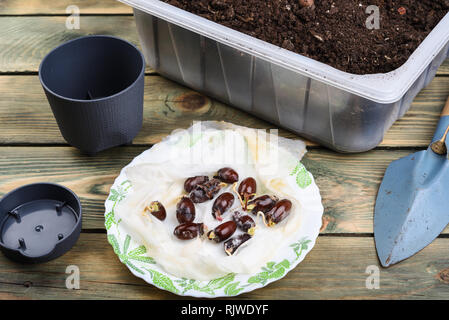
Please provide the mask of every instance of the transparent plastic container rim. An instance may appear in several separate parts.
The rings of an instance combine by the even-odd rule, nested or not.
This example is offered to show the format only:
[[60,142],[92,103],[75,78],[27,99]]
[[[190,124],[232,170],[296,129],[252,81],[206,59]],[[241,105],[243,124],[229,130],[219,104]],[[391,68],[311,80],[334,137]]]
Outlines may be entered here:
[[357,75],[341,71],[323,63],[279,47],[221,25],[158,0],[118,0],[136,9],[150,14],[186,29],[204,36],[256,57],[330,85],[378,103],[387,104],[399,101],[408,91],[416,81],[449,42],[449,13],[445,16],[401,67],[388,73],[364,75]]

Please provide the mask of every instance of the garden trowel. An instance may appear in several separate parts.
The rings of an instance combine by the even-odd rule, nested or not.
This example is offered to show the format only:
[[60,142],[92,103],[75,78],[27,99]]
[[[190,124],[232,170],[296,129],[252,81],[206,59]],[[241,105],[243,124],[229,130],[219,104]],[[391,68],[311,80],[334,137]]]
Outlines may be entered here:
[[427,246],[441,233],[449,222],[449,161],[448,154],[449,140],[448,136],[449,126],[449,98],[443,111],[432,143],[427,150],[415,153],[391,163],[387,169],[379,190],[375,207],[374,224],[374,233],[377,252],[381,263],[384,267],[388,267],[413,255]]

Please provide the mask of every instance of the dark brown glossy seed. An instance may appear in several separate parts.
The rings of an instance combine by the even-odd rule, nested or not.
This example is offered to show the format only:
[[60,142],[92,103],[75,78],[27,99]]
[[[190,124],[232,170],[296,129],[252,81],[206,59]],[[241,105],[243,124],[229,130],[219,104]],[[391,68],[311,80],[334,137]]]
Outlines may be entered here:
[[208,235],[208,239],[212,240],[218,243],[226,240],[232,236],[235,232],[237,228],[236,222],[232,221],[228,221],[218,226],[213,230],[209,231]]
[[239,176],[237,172],[233,169],[228,167],[226,167],[219,170],[218,169],[217,175],[213,178],[216,178],[222,181],[223,182],[230,184],[237,182],[239,180]]
[[239,186],[238,191],[241,197],[244,198],[246,195],[249,199],[253,198],[255,193],[256,193],[257,187],[255,179],[251,177],[249,177],[242,181]]
[[178,239],[183,240],[190,240],[195,238],[204,234],[204,232],[205,228],[203,223],[185,223],[176,227],[174,231],[174,234]]
[[248,215],[240,213],[241,212],[236,211],[233,216],[233,219],[236,223],[238,228],[243,231],[249,233],[251,236],[254,235],[256,224],[254,220]]
[[212,209],[212,214],[214,218],[221,221],[222,220],[222,216],[226,211],[230,209],[234,202],[234,196],[232,193],[226,192],[217,197],[217,198],[214,203]]
[[207,176],[194,176],[196,177],[191,177],[186,180],[184,184],[184,188],[187,193],[189,193],[198,185],[206,183],[208,180],[209,182],[209,177]]
[[264,195],[259,197],[248,202],[248,204],[247,209],[253,213],[256,214],[259,212],[267,213],[269,211],[273,208],[279,199],[275,196]]
[[147,210],[154,216],[158,219],[162,221],[165,220],[166,216],[166,211],[164,207],[161,202],[157,201],[153,201],[146,209]]
[[279,223],[285,219],[289,214],[292,206],[292,202],[290,200],[284,199],[279,201],[278,201],[274,207],[266,214],[266,218],[268,226],[273,226]]
[[246,242],[251,239],[251,235],[247,234],[249,233],[245,233],[227,240],[224,244],[224,248],[225,252],[229,255],[233,255],[241,245],[242,245]]
[[248,200],[252,199],[255,195],[256,194],[257,186],[255,179],[251,177],[248,177],[241,182],[238,189],[238,192],[240,196],[244,203],[244,207],[245,211],[247,206]]
[[201,185],[198,185],[194,188],[190,194],[190,199],[195,203],[202,203],[212,199],[219,191],[222,187],[222,183],[220,180],[216,179],[212,179]]
[[182,224],[183,223],[193,222],[195,218],[195,208],[194,204],[191,199],[187,197],[183,197],[177,204],[176,213],[177,220]]

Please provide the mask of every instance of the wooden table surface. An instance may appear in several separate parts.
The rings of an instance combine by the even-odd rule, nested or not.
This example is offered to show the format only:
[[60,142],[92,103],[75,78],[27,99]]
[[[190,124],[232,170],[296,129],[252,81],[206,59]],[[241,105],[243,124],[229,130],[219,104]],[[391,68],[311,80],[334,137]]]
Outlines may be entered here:
[[[160,290],[133,276],[118,259],[107,241],[104,225],[104,203],[111,185],[121,169],[136,156],[176,128],[186,128],[195,120],[223,120],[260,128],[273,128],[270,124],[197,93],[147,70],[145,92],[144,125],[133,145],[115,148],[90,158],[66,144],[60,134],[38,79],[37,72],[40,61],[53,48],[62,42],[88,34],[107,34],[119,36],[139,45],[131,9],[115,0],[26,0],[0,0],[0,195],[24,184],[43,181],[60,183],[72,189],[80,196],[84,209],[83,232],[75,247],[65,255],[54,261],[37,265],[22,265],[11,262],[0,254],[0,299],[177,299],[175,295]],[[242,299],[449,299],[449,227],[427,248],[408,260],[387,269],[380,268],[380,289],[366,289],[367,266],[379,266],[373,239],[373,209],[378,187],[387,166],[390,162],[417,150],[426,148],[433,134],[440,112],[449,93],[449,60],[439,68],[437,76],[430,85],[419,94],[409,112],[390,129],[381,145],[374,150],[362,154],[341,155],[310,143],[304,163],[313,174],[321,191],[325,208],[322,231],[314,248],[302,263],[284,278],[266,287],[238,297]],[[65,285],[66,269],[70,264],[80,267],[81,290],[68,290]],[[81,11],[81,28],[77,30],[66,30],[66,8],[70,5],[77,5]],[[281,135],[294,138],[294,134],[281,130]]]

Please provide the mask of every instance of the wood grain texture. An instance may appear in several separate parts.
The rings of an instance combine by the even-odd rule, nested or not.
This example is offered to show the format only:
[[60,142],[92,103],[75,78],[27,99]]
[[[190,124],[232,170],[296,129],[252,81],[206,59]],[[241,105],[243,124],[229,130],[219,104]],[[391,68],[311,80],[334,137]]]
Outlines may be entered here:
[[[156,143],[177,128],[188,128],[195,120],[223,120],[247,126],[261,128],[275,128],[275,126],[237,109],[232,108],[164,78],[157,76],[147,76],[146,81],[144,103],[144,123],[139,135],[134,139],[134,143],[147,145]],[[60,133],[37,76],[0,76],[0,125],[1,130],[0,139],[0,144],[66,144]],[[449,93],[449,77],[437,77],[431,84],[418,95],[409,111],[401,120],[397,121],[387,133],[381,146],[390,147],[426,147],[431,140],[440,114]],[[285,137],[296,139],[297,135],[282,129],[279,133]]]
[[[314,248],[300,265],[288,273],[286,277],[261,289],[239,296],[238,299],[449,299],[449,280],[447,273],[449,266],[447,258],[449,254],[449,239],[438,239],[428,247],[410,259],[388,269],[380,268],[380,289],[366,289],[367,266],[379,266],[372,238],[331,237],[319,237]],[[11,262],[0,256],[0,299],[177,299],[177,296],[158,289],[136,277],[118,260],[104,234],[82,234],[80,239],[73,249],[59,259],[45,264],[33,265],[24,265]],[[70,265],[77,265],[80,270],[80,290],[69,290],[65,288],[66,268]]]
[[17,0],[2,0],[0,3],[0,15],[36,15],[43,14],[47,15],[52,14],[66,14],[66,8],[70,5],[75,5],[79,7],[81,14],[132,14],[132,8],[115,0],[104,0],[100,1],[94,0],[55,0],[51,1],[45,0],[29,0],[25,1]]
[[448,116],[449,114],[449,97],[442,112],[442,116]]
[[449,75],[449,59],[446,59],[444,63],[442,64],[438,70],[438,75],[447,75],[445,76]]
[[[110,187],[122,168],[126,165],[136,156],[142,152],[148,147],[119,147],[104,152],[94,157],[90,157],[80,154],[76,149],[69,147],[0,147],[0,196],[13,189],[22,185],[35,182],[54,182],[67,186],[80,196],[82,202],[84,215],[83,224],[83,229],[104,229],[104,202],[109,193]],[[373,220],[374,204],[378,189],[386,168],[390,162],[407,155],[411,150],[392,151],[388,150],[377,150],[363,154],[351,155],[344,155],[321,149],[314,149],[309,151],[303,161],[306,166],[314,176],[320,189],[325,210],[322,233],[343,234],[364,234],[373,232]],[[442,233],[449,234],[449,228]]]
[[[0,17],[0,48],[7,48],[0,50],[0,72],[36,72],[41,61],[46,54],[52,49],[62,43],[67,41],[84,35],[95,34],[102,34],[118,36],[127,40],[139,46],[139,42],[133,16],[82,16],[80,22],[80,30],[68,30],[65,25],[66,17],[5,17]],[[440,75],[449,75],[449,62],[446,62],[437,73]],[[147,72],[152,72],[148,68]]]
[[[303,160],[304,165],[314,175],[323,200],[324,210],[322,233],[330,233],[334,234],[345,233],[373,233],[373,224],[374,208],[378,190],[386,169],[391,162],[415,152],[415,150],[376,150],[361,154],[349,155],[339,154],[324,150],[310,150]],[[442,233],[449,234],[449,225]]]
[[[159,76],[146,76],[144,104],[144,124],[139,134],[134,140],[134,144],[141,144],[150,145],[158,142],[177,128],[187,128],[192,125],[193,121],[213,120],[234,122],[257,128],[275,128],[275,126],[248,114],[235,108],[231,108],[207,97]],[[0,144],[66,144],[60,133],[52,112],[37,76],[0,76],[0,83],[0,121],[1,125]],[[296,135],[285,130],[280,130],[280,134],[285,137],[296,138]]]
[[122,168],[130,162],[134,157],[143,152],[145,148],[117,148],[107,151],[96,157],[90,157],[83,155],[75,148],[63,147],[9,147],[0,149],[0,191],[2,195],[15,188],[28,183],[37,182],[55,182],[66,186],[73,190],[80,198],[83,206],[83,229],[104,229],[104,202],[109,193],[110,187]]
[[138,38],[133,16],[80,16],[80,30],[70,30],[66,28],[66,17],[32,17],[0,17],[0,49],[0,72],[34,72],[38,71],[39,65],[45,55],[58,45],[70,40],[86,35],[98,34],[105,35],[114,35],[128,40],[134,44],[138,45]]

